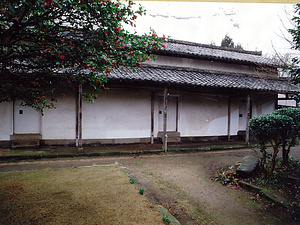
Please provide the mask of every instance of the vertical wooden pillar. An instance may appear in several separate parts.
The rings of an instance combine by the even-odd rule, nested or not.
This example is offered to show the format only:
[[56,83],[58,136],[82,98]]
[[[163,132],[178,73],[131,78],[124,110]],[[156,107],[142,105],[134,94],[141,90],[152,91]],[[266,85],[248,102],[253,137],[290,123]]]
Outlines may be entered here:
[[14,136],[15,132],[15,100],[13,100],[12,107],[12,133]]
[[76,122],[75,129],[76,133],[75,142],[76,147],[78,147],[79,143],[79,124],[78,126],[79,118],[79,87],[75,92],[75,109],[76,113],[75,124]]
[[176,132],[178,132],[178,125],[179,115],[178,114],[179,110],[178,106],[179,102],[179,97],[176,97]]
[[231,121],[231,98],[229,95],[228,100],[228,123],[227,132],[228,142],[229,142],[231,137],[230,135]]
[[245,144],[249,144],[250,138],[249,122],[251,115],[251,99],[249,94],[247,97],[247,104],[246,108],[247,106],[246,122],[246,131],[245,140]]
[[151,96],[151,135],[150,140],[152,145],[154,142],[154,94],[152,91]]
[[164,105],[163,122],[163,150],[166,154],[167,150],[167,138],[168,140],[167,131],[167,117],[168,101],[168,89],[166,86],[164,89]]
[[82,150],[82,84],[79,85],[78,96],[78,150]]

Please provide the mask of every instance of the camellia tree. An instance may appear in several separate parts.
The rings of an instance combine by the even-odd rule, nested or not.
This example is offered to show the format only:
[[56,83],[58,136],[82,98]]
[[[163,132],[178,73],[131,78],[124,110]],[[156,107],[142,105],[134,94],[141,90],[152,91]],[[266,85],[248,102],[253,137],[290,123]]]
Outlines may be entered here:
[[32,107],[42,112],[46,108],[54,108],[58,93],[65,95],[64,90],[77,89],[80,84],[84,87],[83,95],[87,101],[93,101],[99,91],[104,87],[104,83],[108,80],[107,75],[115,68],[121,66],[140,67],[144,61],[154,57],[151,51],[164,47],[165,37],[159,38],[154,31],[150,30],[149,34],[139,35],[126,31],[125,25],[134,26],[138,16],[145,14],[145,10],[140,6],[135,8],[133,1],[87,0],[13,0],[5,1],[1,0],[0,6],[0,102],[8,101],[21,100],[23,105]]

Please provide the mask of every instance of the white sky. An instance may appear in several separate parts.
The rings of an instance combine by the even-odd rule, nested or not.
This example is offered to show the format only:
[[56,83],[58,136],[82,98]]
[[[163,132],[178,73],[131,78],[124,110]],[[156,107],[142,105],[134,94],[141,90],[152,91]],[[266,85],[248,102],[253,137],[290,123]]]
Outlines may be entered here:
[[226,33],[232,38],[235,44],[240,43],[245,50],[260,51],[271,56],[274,52],[272,43],[277,51],[284,53],[290,49],[290,44],[283,38],[283,34],[290,37],[283,24],[288,28],[292,27],[289,20],[293,14],[293,4],[257,3],[233,3],[215,2],[211,3],[201,2],[173,2],[153,1],[155,2],[143,1],[139,2],[135,1],[136,4],[140,3],[147,11],[147,15],[138,17],[136,30],[139,34],[148,33],[150,27],[154,29],[159,36],[166,35],[174,39],[195,42],[205,44],[209,44],[213,43],[219,46]]

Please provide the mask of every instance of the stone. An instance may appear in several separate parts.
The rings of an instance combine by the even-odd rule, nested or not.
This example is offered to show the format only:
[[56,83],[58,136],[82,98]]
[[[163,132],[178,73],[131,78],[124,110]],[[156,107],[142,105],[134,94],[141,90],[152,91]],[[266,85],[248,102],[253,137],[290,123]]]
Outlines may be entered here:
[[250,176],[255,170],[258,166],[259,162],[259,159],[257,157],[253,156],[247,156],[243,158],[241,163],[239,167],[237,168],[237,172],[239,175],[243,175]]

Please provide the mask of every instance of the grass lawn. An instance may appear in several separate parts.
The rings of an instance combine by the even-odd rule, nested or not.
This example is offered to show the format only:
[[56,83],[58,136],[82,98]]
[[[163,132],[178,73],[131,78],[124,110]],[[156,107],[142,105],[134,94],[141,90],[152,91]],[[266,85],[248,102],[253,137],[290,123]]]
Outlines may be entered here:
[[117,166],[97,167],[54,170],[50,169],[37,171],[0,173],[0,224],[97,224],[102,224],[106,225],[113,224],[165,224],[162,220],[162,216],[158,213],[157,208],[148,201],[145,196],[139,194],[138,188],[129,182],[127,175]]

